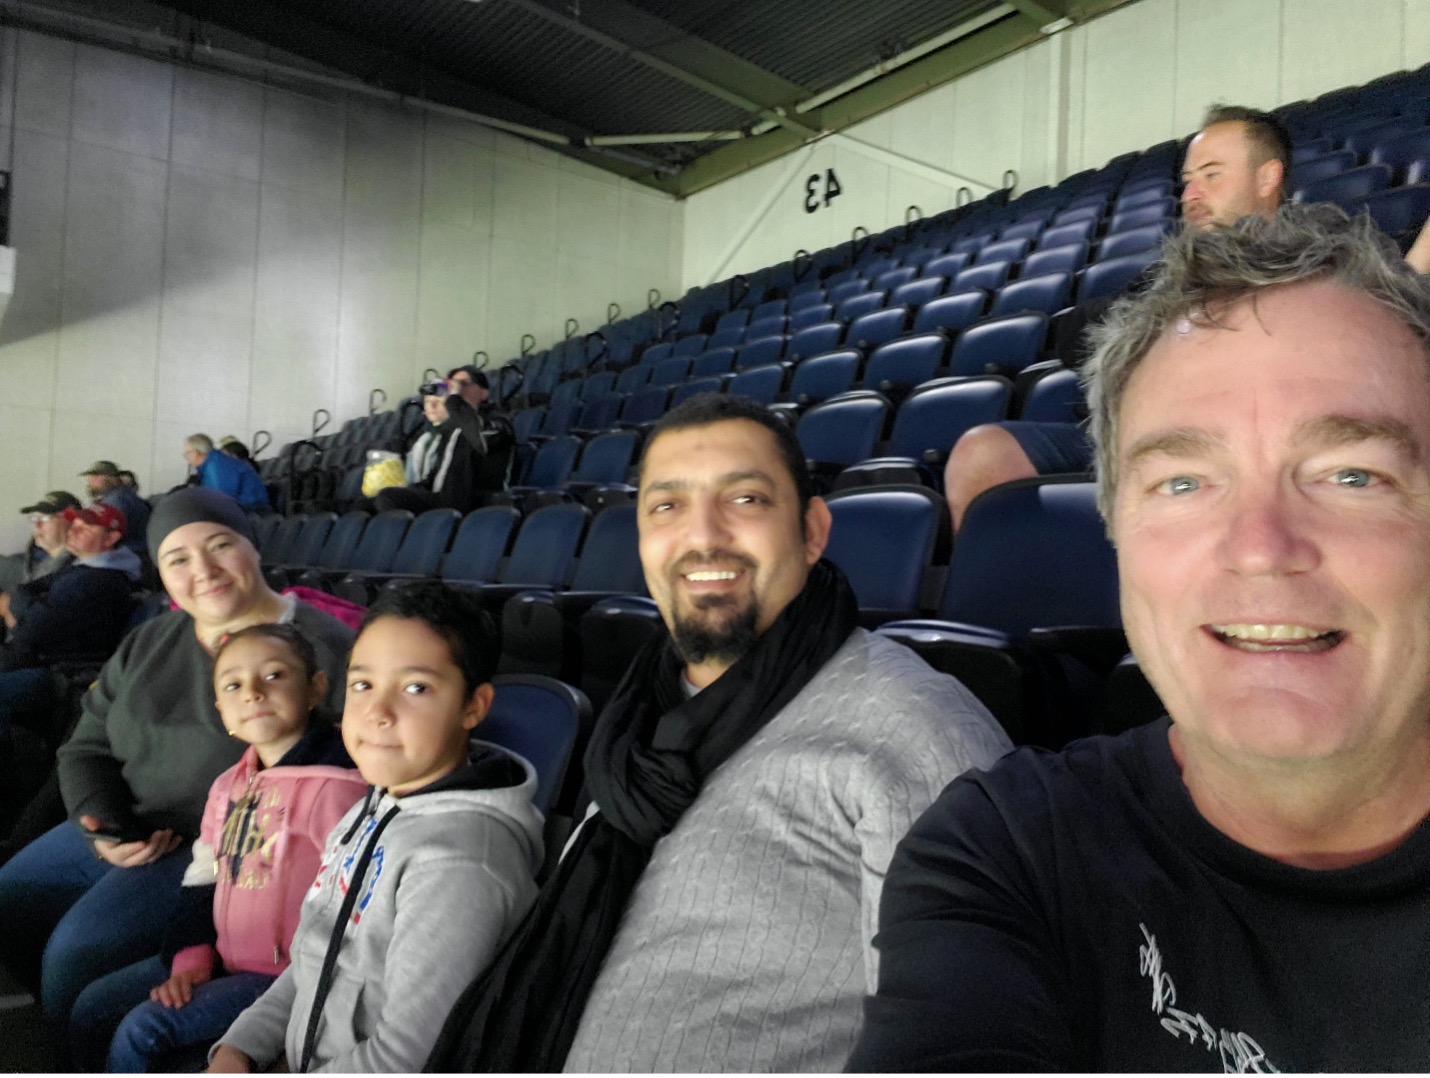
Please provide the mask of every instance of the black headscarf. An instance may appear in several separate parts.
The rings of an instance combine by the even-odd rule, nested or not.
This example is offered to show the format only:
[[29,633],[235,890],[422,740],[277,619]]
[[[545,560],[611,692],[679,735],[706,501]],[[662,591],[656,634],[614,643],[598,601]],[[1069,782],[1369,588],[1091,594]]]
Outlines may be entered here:
[[687,699],[679,687],[683,662],[667,635],[644,646],[598,720],[585,760],[587,787],[600,812],[585,823],[524,921],[490,967],[461,995],[427,1063],[428,1072],[561,1071],[594,982],[657,840],[670,832],[698,795],[704,780],[797,695],[845,642],[857,624],[857,602],[841,571],[823,560],[812,569],[805,586],[746,655],[703,691]]

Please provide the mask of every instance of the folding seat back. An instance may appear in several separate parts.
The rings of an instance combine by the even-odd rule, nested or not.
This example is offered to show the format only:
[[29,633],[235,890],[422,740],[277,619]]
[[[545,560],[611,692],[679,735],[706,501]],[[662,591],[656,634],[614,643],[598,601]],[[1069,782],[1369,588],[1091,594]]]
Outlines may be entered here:
[[815,276],[811,275],[801,280],[796,282],[788,288],[787,295],[789,302],[792,307],[796,304],[796,297],[800,297],[817,292],[823,294],[823,283]]
[[461,521],[461,515],[456,509],[437,508],[423,512],[412,521],[390,565],[391,573],[425,576],[435,575],[454,532]]
[[847,324],[864,315],[882,309],[886,298],[886,292],[867,292],[862,294],[848,298],[837,305],[835,311],[835,320]]
[[1029,240],[1025,238],[1003,240],[987,245],[980,250],[975,264],[980,265],[997,262],[1006,262],[1015,263],[1019,261],[1025,256],[1031,245]]
[[828,465],[847,466],[874,456],[874,449],[883,431],[889,411],[888,401],[874,393],[855,393],[826,401],[811,408],[800,419],[795,432],[807,459]]
[[920,308],[915,318],[912,330],[915,334],[939,330],[951,336],[960,332],[983,317],[988,305],[988,295],[984,290],[974,289],[944,296],[929,302]]
[[674,388],[671,395],[669,406],[672,410],[690,397],[709,392],[721,393],[724,388],[724,379],[717,376],[713,376],[705,378],[694,379]]
[[283,518],[275,514],[248,514],[248,518],[253,531],[256,544],[260,552],[267,546]]
[[495,505],[479,509],[467,515],[458,526],[449,550],[441,561],[441,579],[449,581],[485,582],[494,579],[500,562],[520,521],[520,514],[513,506]]
[[1430,128],[1420,128],[1393,138],[1380,140],[1370,151],[1369,164],[1383,165],[1392,169],[1393,173],[1403,176],[1411,163],[1423,159],[1430,159]]
[[872,351],[863,379],[863,385],[889,396],[902,396],[916,386],[933,378],[944,361],[948,345],[945,337],[936,333],[927,333],[891,341],[880,345]]
[[1010,276],[1011,263],[1007,261],[997,261],[975,265],[960,272],[954,277],[949,292],[959,292],[971,289],[981,289],[991,292],[1003,286]]
[[582,430],[603,430],[613,426],[617,421],[624,398],[622,394],[612,392],[599,395],[589,400],[583,405],[575,426]]
[[[1086,205],[1069,207],[1055,215],[1051,223],[1054,228],[1076,223],[1086,222],[1090,228],[1095,228],[1096,222],[1101,219],[1103,211],[1103,205],[1099,203],[1094,205]],[[1046,240],[1050,228],[1040,238]],[[1064,242],[1059,236],[1059,242]]]
[[633,505],[611,507],[596,515],[590,524],[571,583],[571,591],[604,592],[637,595],[648,594],[639,554],[639,540],[637,524],[637,508]]
[[555,437],[567,434],[574,424],[580,408],[580,402],[570,399],[558,401],[552,400],[548,405],[540,427],[539,434],[546,437]]
[[1040,252],[1073,244],[1088,244],[1091,240],[1096,224],[1096,217],[1087,217],[1065,224],[1048,228],[1041,233],[1038,240],[1037,249]]
[[824,282],[826,289],[843,285],[853,281],[865,281],[865,274],[860,268],[850,268],[836,272],[825,277]]
[[1320,157],[1293,164],[1290,187],[1294,190],[1312,181],[1335,175],[1355,167],[1357,163],[1357,154],[1349,150],[1340,150],[1328,153]]
[[1040,377],[1028,390],[1018,419],[1046,423],[1062,422],[1078,423],[1085,413],[1085,403],[1077,372],[1063,368]]
[[706,340],[706,351],[738,347],[744,340],[746,336],[746,330],[744,326],[736,326],[717,330]]
[[768,404],[773,403],[782,391],[787,372],[785,365],[776,363],[739,371],[731,380],[725,390],[729,395]]
[[572,476],[572,481],[590,483],[625,483],[640,440],[638,432],[630,430],[609,431],[591,439],[583,448],[579,462]]
[[911,280],[893,289],[888,300],[889,306],[904,306],[915,310],[944,293],[948,281],[939,275]]
[[648,345],[641,355],[639,364],[644,367],[650,367],[671,357],[674,345],[669,342],[661,342]]
[[924,573],[933,560],[936,540],[949,529],[948,509],[942,498],[922,487],[850,489],[831,493],[825,499],[831,515],[831,528],[824,556],[844,572],[855,595],[864,625],[917,614]]
[[1051,477],[1005,484],[980,494],[968,507],[952,557],[940,614],[945,619],[993,629],[1023,640],[1033,628],[1067,626],[1120,627],[1116,558],[1097,507],[1094,483]]
[[871,291],[877,291],[888,292],[913,280],[918,274],[916,267],[897,267],[880,274],[871,280]]
[[804,307],[792,312],[789,318],[789,333],[793,334],[811,326],[832,321],[834,308],[824,302]]
[[840,284],[827,288],[825,293],[827,302],[837,307],[847,299],[866,293],[868,289],[862,278],[848,280]]
[[692,359],[683,357],[673,357],[653,366],[647,387],[667,387],[676,385],[685,380],[690,372]]
[[664,386],[650,386],[633,394],[623,403],[619,419],[622,424],[641,425],[656,422],[666,412],[672,388]]
[[995,295],[990,315],[998,316],[1026,311],[1037,311],[1051,315],[1069,306],[1074,275],[1066,270],[1032,277],[1026,277],[1005,286]]
[[816,283],[804,291],[796,293],[792,292],[787,301],[788,313],[792,316],[797,312],[806,308],[820,305],[826,302],[824,289]]
[[1293,197],[1294,201],[1307,203],[1326,201],[1348,206],[1390,185],[1391,169],[1384,165],[1367,165],[1307,183],[1297,189]]
[[841,323],[832,321],[804,328],[791,336],[786,349],[786,358],[796,363],[808,357],[830,351],[838,347],[843,337],[844,327]]
[[1088,254],[1088,245],[1084,243],[1074,243],[1052,248],[1038,250],[1026,256],[1020,268],[1020,279],[1032,278],[1048,273],[1064,272],[1075,273],[1084,267]]
[[1333,150],[1329,139],[1322,137],[1315,138],[1296,140],[1292,148],[1292,157],[1293,169],[1299,163],[1323,156]]
[[1150,248],[1139,252],[1101,261],[1083,270],[1078,288],[1077,303],[1083,304],[1102,297],[1122,292],[1149,266],[1157,260],[1158,248]]
[[1043,227],[1043,222],[1039,220],[1017,222],[1006,226],[999,235],[999,241],[1008,241],[1025,240],[1031,243],[1036,240]]
[[670,353],[671,357],[683,356],[692,357],[705,350],[707,338],[705,333],[694,333],[675,342]]
[[865,351],[896,338],[904,332],[910,320],[909,308],[899,306],[867,313],[851,321],[844,340],[847,346]]
[[757,322],[764,318],[787,315],[787,300],[777,299],[759,304],[752,310],[750,321]]
[[569,408],[579,400],[582,382],[577,379],[569,379],[559,383],[552,389],[548,404],[548,414],[557,407]]
[[562,587],[569,577],[576,553],[590,517],[590,511],[582,504],[562,503],[544,507],[533,513],[523,521],[513,544],[510,556],[496,574],[496,582],[503,584],[516,584],[540,587]]
[[992,241],[992,235],[980,234],[959,239],[949,246],[950,253],[968,254],[973,259],[981,249]]
[[719,330],[737,327],[744,327],[751,320],[751,313],[749,309],[743,308],[737,308],[723,314],[718,318],[715,328]]
[[1099,247],[1098,256],[1099,261],[1147,250],[1159,248],[1164,237],[1170,230],[1173,222],[1170,218],[1163,221],[1113,234],[1105,238]]
[[376,515],[369,521],[347,563],[335,567],[354,571],[384,573],[390,571],[393,561],[414,518],[411,512],[404,510],[390,510]]
[[690,378],[705,378],[728,373],[733,367],[736,352],[735,348],[723,347],[706,351],[695,358],[690,366],[688,374]]
[[[268,566],[291,564],[306,564],[306,561],[300,560],[295,552],[299,537],[314,518],[302,515],[275,517],[279,524],[261,549],[261,564]],[[315,514],[315,517],[329,518],[322,522],[321,535],[317,538],[311,555],[315,556],[332,524],[332,514]]]
[[789,388],[789,398],[799,404],[817,403],[850,390],[857,378],[862,356],[858,351],[847,349],[830,352],[803,360],[795,367]]
[[1360,201],[1355,207],[1358,211],[1368,211],[1382,231],[1398,241],[1404,251],[1419,233],[1430,214],[1430,184],[1420,183],[1377,192]]
[[893,429],[885,449],[886,456],[941,463],[961,435],[973,427],[1002,420],[1006,416],[1012,389],[1009,381],[996,377],[946,378],[920,385],[904,401],[896,414]]
[[1166,198],[1142,204],[1113,215],[1108,222],[1107,232],[1109,235],[1162,222],[1175,216],[1179,206],[1175,199]]
[[559,488],[569,478],[582,443],[579,438],[567,435],[551,439],[539,447],[524,486],[540,489],[551,490]]
[[333,570],[350,567],[354,552],[369,520],[368,514],[361,511],[351,511],[344,514],[333,523],[316,557],[308,561],[291,563]]
[[532,803],[545,815],[549,815],[558,794],[562,789],[578,733],[591,725],[592,704],[581,691],[554,678],[525,674],[500,674],[493,679],[493,695],[491,707],[472,738],[501,746],[527,760],[536,772],[537,784]]
[[530,442],[531,438],[538,433],[545,414],[545,408],[527,408],[516,413],[512,418],[514,434],[517,442],[522,443]]
[[1174,196],[1175,186],[1172,181],[1154,178],[1143,180],[1133,181],[1126,185],[1114,203],[1114,213]]
[[1038,360],[1047,335],[1048,317],[1041,313],[1022,313],[986,320],[965,330],[955,343],[950,361],[950,375],[967,376],[986,374],[1000,374],[1011,377]]
[[899,260],[885,255],[870,258],[867,253],[859,259],[854,268],[865,279],[871,280],[901,266]]
[[613,371],[600,371],[588,375],[584,381],[580,397],[584,401],[590,401],[601,395],[614,392],[617,374]]
[[632,394],[645,386],[652,372],[652,365],[641,364],[627,368],[619,373],[615,387],[617,393],[624,394]]
[[[782,360],[789,339],[782,334],[751,341],[741,348],[735,361],[735,366],[740,370]],[[728,372],[728,365],[723,373]]]
[[770,336],[782,334],[787,331],[789,320],[787,315],[779,314],[765,317],[758,320],[752,319],[746,328],[744,340],[748,341]]
[[920,276],[925,277],[939,276],[951,279],[970,265],[972,259],[970,254],[966,252],[956,252],[940,256],[929,261],[923,265]]

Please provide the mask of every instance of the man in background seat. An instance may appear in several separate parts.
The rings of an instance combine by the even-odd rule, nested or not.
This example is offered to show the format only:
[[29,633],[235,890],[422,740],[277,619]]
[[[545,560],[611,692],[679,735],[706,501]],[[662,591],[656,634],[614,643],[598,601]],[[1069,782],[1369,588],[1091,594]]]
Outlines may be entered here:
[[591,807],[522,930],[456,1007],[429,1066],[438,1070],[831,1071],[841,1067],[858,1031],[861,1001],[876,974],[871,939],[888,857],[909,823],[953,776],[992,763],[1009,745],[1002,731],[972,694],[898,644],[857,627],[857,604],[841,572],[821,559],[831,524],[791,429],[761,405],[705,393],[672,410],[656,426],[641,463],[638,508],[641,561],[650,591],[669,630],[642,650],[597,722],[585,763]]

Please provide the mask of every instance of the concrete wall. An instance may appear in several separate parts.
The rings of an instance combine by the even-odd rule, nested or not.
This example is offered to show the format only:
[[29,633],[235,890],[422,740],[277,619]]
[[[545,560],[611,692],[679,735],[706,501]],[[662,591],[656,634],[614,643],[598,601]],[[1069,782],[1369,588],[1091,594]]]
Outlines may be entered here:
[[[1193,131],[1208,104],[1220,100],[1266,108],[1360,82],[1430,59],[1430,0],[1140,0],[980,69],[804,150],[691,197],[687,202],[683,269],[686,288],[782,261],[801,247],[812,251],[846,240],[858,224],[875,233],[902,221],[910,203],[929,215],[954,206],[958,186],[968,184],[978,196],[1001,184],[1005,168],[1018,172],[1020,191],[1051,182],[1112,157]],[[804,210],[807,180],[832,168],[844,191],[811,214]]]
[[[50,488],[83,492],[76,472],[98,457],[135,469],[147,493],[182,481],[181,439],[193,431],[248,437],[258,426],[272,430],[278,444],[307,434],[313,409],[325,407],[339,420],[366,412],[369,390],[381,386],[392,401],[412,391],[424,367],[447,369],[484,348],[496,364],[516,354],[523,332],[552,344],[569,316],[589,331],[604,322],[608,302],[642,310],[648,288],[678,293],[683,205],[663,195],[481,126],[332,93],[301,93],[13,30],[0,39],[0,155],[14,135],[12,244],[18,249],[17,286],[0,334],[0,551],[17,549],[28,529],[15,510]],[[17,62],[18,92],[11,102],[10,71]]]

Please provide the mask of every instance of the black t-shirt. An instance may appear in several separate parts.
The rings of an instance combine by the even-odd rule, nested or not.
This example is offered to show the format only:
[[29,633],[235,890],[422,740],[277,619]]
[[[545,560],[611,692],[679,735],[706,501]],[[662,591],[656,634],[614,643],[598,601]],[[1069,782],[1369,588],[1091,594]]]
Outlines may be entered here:
[[1394,1071],[1430,1069],[1430,825],[1422,824],[1395,851],[1359,867],[1322,871],[1295,868],[1257,854],[1215,830],[1197,812],[1171,756],[1165,719],[1115,738],[1087,738],[1056,754],[1026,748],[952,783],[899,845],[882,892],[879,993],[866,1002],[866,1025],[849,1065],[851,1070]]

